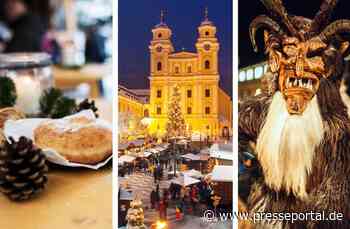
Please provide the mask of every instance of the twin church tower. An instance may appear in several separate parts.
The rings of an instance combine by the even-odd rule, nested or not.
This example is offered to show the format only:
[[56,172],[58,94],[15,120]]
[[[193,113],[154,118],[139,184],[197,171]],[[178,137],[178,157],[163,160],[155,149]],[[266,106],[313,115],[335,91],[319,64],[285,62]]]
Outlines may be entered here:
[[195,53],[185,51],[175,52],[171,39],[172,31],[168,25],[164,22],[164,12],[161,13],[161,21],[152,30],[153,37],[149,45],[150,55],[150,104],[149,108],[150,116],[153,120],[150,127],[150,132],[154,134],[161,135],[165,134],[169,102],[173,93],[173,88],[176,86],[180,89],[182,114],[184,115],[187,130],[190,135],[208,137],[213,139],[226,133],[231,128],[232,112],[231,98],[219,87],[219,60],[218,56],[220,45],[216,36],[217,30],[213,22],[208,19],[208,11],[206,8],[204,20],[200,24],[198,28],[198,36]]

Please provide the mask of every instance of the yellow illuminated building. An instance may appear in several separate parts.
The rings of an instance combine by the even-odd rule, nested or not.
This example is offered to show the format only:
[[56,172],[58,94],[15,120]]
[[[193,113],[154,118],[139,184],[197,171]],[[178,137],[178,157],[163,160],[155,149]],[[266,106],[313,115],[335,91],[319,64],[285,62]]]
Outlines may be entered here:
[[181,105],[187,128],[189,134],[196,134],[202,136],[209,136],[215,138],[222,136],[223,134],[231,131],[232,121],[232,103],[231,99],[219,86],[220,75],[218,68],[218,56],[220,45],[216,35],[216,28],[213,22],[209,21],[207,12],[206,10],[205,18],[198,28],[198,37],[195,45],[196,49],[196,53],[184,51],[175,52],[171,39],[172,31],[165,23],[162,16],[161,22],[152,29],[153,37],[149,45],[150,55],[150,97],[149,112],[151,120],[149,130],[151,134],[161,136],[165,134],[166,125],[168,118],[168,105],[175,86],[179,87],[181,95]]
[[119,131],[118,129],[119,138],[120,142],[129,140],[133,140],[138,137],[145,134],[144,132],[145,128],[142,122],[145,116],[147,116],[147,102],[144,98],[140,97],[131,90],[119,85],[118,90],[118,110],[119,116],[118,121],[118,125]]

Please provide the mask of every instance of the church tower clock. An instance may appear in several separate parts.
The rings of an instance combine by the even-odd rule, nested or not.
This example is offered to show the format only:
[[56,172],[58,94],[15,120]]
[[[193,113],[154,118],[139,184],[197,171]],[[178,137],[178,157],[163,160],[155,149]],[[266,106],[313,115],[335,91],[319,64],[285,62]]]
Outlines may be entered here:
[[197,40],[196,47],[199,59],[198,62],[198,69],[201,74],[207,75],[218,74],[218,54],[220,46],[218,41],[216,35],[217,30],[213,22],[210,21],[208,17],[208,10],[206,7],[205,14],[205,18],[198,28],[199,36]]
[[174,50],[171,40],[172,31],[171,30],[164,21],[164,13],[162,10],[161,15],[161,20],[159,24],[155,26],[152,30],[153,37],[149,46],[150,52],[150,66],[151,76],[164,76],[168,74],[169,70],[168,57]]

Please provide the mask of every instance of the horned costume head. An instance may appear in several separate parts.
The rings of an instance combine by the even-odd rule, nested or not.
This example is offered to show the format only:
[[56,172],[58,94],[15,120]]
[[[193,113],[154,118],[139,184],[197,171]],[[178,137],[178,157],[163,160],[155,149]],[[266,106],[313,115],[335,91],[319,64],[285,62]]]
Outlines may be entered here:
[[321,6],[319,11],[313,19],[309,19],[304,17],[289,15],[283,5],[281,0],[260,0],[270,12],[272,16],[261,15],[254,19],[250,26],[250,37],[255,51],[259,51],[255,39],[258,29],[264,29],[264,34],[265,50],[268,55],[269,66],[271,73],[277,76],[276,88],[281,92],[286,103],[289,114],[300,115],[305,111],[308,105],[317,92],[320,86],[320,82],[322,78],[335,80],[343,71],[344,66],[343,59],[348,53],[349,49],[349,42],[342,37],[343,34],[350,33],[350,20],[339,20],[329,24],[330,16],[338,0],[325,0]]

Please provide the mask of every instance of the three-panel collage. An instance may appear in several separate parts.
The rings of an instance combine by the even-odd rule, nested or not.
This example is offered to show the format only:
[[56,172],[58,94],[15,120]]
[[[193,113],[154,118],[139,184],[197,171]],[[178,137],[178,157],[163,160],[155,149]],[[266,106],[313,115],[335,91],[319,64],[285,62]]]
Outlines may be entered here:
[[350,10],[350,2],[345,0],[62,0],[0,0],[0,229],[350,229]]

